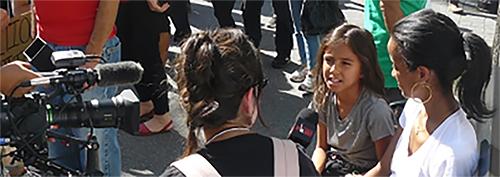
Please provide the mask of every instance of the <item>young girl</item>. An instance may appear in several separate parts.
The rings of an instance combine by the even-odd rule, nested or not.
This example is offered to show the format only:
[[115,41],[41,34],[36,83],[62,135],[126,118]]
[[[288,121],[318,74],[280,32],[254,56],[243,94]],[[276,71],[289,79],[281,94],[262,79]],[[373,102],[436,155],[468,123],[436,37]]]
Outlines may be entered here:
[[378,65],[376,51],[371,34],[365,30],[353,25],[345,24],[340,26],[326,36],[321,45],[317,58],[318,64],[314,72],[316,82],[314,91],[313,106],[319,113],[320,119],[318,126],[317,143],[312,159],[318,172],[326,176],[343,176],[349,173],[364,173],[375,165],[382,156],[394,132],[393,116],[390,108],[382,97],[384,85],[383,75]]
[[[490,48],[481,37],[467,32],[461,33],[457,25],[448,17],[427,8],[417,12],[403,19],[395,24],[388,47],[394,65],[392,73],[398,82],[398,85],[402,92],[408,99],[399,121],[400,126],[387,152],[377,166],[369,172],[367,176],[431,176],[473,176],[478,164],[479,155],[477,147],[476,135],[471,123],[467,120],[467,116],[475,118],[486,118],[491,117],[493,112],[486,107],[484,100],[484,93],[491,75],[492,56]],[[454,96],[453,88],[455,88],[457,97]]]

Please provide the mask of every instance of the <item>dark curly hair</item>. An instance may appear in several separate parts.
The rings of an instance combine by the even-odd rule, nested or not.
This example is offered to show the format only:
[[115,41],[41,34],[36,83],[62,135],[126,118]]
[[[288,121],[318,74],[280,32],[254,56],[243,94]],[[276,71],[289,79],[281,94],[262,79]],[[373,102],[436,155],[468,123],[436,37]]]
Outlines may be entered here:
[[181,47],[181,52],[178,57],[177,68],[179,72],[177,81],[179,86],[181,101],[188,114],[187,123],[189,130],[188,141],[184,155],[189,155],[198,149],[198,140],[194,131],[201,127],[217,127],[225,123],[226,121],[237,117],[241,101],[245,93],[251,88],[261,86],[264,78],[261,66],[261,61],[257,50],[242,31],[238,29],[218,29],[216,30],[197,33],[192,35],[184,41]]

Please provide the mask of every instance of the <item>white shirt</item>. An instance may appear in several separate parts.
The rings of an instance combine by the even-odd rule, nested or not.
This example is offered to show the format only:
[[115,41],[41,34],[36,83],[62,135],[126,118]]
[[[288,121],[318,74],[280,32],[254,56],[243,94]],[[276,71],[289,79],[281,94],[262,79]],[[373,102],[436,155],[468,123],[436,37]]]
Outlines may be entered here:
[[448,117],[413,154],[408,156],[409,137],[415,121],[420,111],[425,109],[422,103],[409,98],[400,117],[400,125],[404,129],[397,143],[391,164],[391,176],[412,177],[463,176],[472,176],[476,169],[479,157],[479,152],[477,148],[477,143],[475,131],[470,123],[467,119],[465,113],[461,108]]

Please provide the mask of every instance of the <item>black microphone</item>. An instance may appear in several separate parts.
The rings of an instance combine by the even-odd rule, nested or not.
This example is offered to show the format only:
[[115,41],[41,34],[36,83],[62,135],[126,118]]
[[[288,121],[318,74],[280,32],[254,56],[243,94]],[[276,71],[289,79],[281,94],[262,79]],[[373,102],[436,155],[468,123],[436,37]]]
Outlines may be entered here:
[[68,84],[80,84],[87,83],[91,85],[97,83],[97,86],[113,86],[131,84],[136,84],[141,80],[142,76],[144,70],[140,64],[130,61],[126,61],[124,62],[113,63],[107,64],[99,64],[93,69],[80,69],[70,70],[64,69],[52,72],[53,76],[46,76],[51,74],[50,73],[44,72],[41,74],[48,77],[43,77],[37,78],[22,82],[21,86],[25,87],[42,85],[46,85],[61,84],[61,83]]
[[288,138],[289,139],[296,143],[300,144],[304,149],[310,144],[316,132],[318,120],[318,112],[317,114],[314,110],[307,108],[303,108],[299,113],[296,118],[296,120],[291,129],[289,133]]

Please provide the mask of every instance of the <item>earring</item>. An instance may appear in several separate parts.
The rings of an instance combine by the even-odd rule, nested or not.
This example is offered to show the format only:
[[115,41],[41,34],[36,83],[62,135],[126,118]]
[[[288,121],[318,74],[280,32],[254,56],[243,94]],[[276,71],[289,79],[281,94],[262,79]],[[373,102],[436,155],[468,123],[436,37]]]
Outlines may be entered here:
[[430,84],[427,83],[422,81],[423,82],[418,82],[414,84],[413,85],[410,91],[410,96],[411,98],[415,98],[414,93],[416,88],[420,86],[424,87],[428,92],[429,93],[427,99],[421,102],[424,104],[428,103],[431,99],[433,95],[432,93],[432,89],[430,85]]

